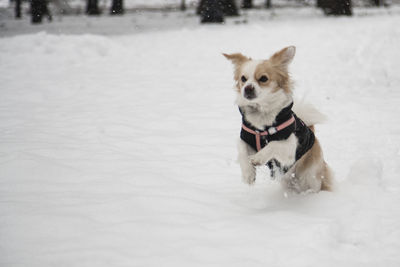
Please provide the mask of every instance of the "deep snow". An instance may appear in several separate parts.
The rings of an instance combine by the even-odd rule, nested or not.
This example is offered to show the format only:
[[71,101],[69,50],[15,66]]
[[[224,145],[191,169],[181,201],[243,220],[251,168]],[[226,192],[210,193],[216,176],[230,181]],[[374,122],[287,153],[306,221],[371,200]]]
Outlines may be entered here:
[[[0,266],[221,266],[400,266],[400,232],[400,129],[398,116],[400,99],[400,40],[399,15],[349,18],[291,18],[253,22],[247,25],[225,25],[117,36],[32,34],[0,39]],[[269,179],[267,170],[260,169],[256,184],[250,187],[242,183],[236,157],[236,142],[240,128],[240,116],[235,106],[231,65],[220,53],[240,51],[255,58],[265,58],[280,48],[292,44],[297,46],[297,54],[291,68],[296,84],[295,94],[319,107],[331,120],[317,128],[326,158],[335,173],[337,184],[336,192],[285,197],[278,183]]]

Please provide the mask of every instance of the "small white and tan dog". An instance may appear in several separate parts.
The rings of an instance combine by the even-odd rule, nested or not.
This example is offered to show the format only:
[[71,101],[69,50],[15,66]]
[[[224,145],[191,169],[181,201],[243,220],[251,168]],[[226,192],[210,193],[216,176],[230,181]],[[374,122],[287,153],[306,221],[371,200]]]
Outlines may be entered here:
[[322,190],[332,190],[332,173],[324,160],[320,144],[314,134],[314,124],[322,121],[323,115],[310,105],[298,104],[293,107],[293,97],[292,84],[288,70],[288,66],[294,57],[296,49],[292,46],[285,48],[271,56],[268,60],[254,60],[239,53],[223,55],[234,64],[234,79],[236,83],[237,97],[236,103],[239,107],[243,123],[238,147],[239,151],[239,159],[243,180],[250,185],[255,182],[256,174],[255,166],[266,165],[271,169],[271,175],[275,176],[277,169],[281,175],[281,181],[285,188],[293,192],[318,192]]

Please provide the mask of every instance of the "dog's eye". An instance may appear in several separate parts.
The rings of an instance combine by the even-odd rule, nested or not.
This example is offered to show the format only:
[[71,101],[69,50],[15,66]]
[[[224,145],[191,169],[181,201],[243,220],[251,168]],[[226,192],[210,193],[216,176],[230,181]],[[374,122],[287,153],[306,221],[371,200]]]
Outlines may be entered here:
[[241,76],[241,80],[244,84],[247,80],[245,76]]
[[263,75],[259,78],[260,83],[261,82],[263,82],[263,83],[268,81],[268,80],[267,76]]

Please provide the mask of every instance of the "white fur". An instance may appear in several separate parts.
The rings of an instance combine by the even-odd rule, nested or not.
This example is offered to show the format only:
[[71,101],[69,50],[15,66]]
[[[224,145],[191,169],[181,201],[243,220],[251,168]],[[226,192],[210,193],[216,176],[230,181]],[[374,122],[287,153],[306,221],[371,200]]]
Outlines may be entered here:
[[[242,75],[246,77],[247,81],[243,84],[240,90],[240,95],[242,98],[247,100],[244,96],[244,88],[249,85],[251,85],[255,88],[256,94],[257,97],[260,94],[261,90],[257,82],[254,78],[254,73],[258,65],[262,63],[262,61],[260,60],[252,60],[245,63],[244,64],[242,68]],[[251,102],[251,99],[247,101]]]
[[249,100],[238,94],[236,101],[237,105],[246,113],[246,119],[254,126],[259,129],[263,129],[264,125],[272,125],[275,121],[276,117],[283,107],[288,106],[292,101],[292,96],[287,94],[282,90],[278,90],[273,93],[271,88],[265,89],[265,87],[262,91],[255,99]]
[[295,101],[294,104],[293,109],[292,109],[298,117],[302,119],[307,126],[315,125],[318,124],[322,123],[326,120],[326,116],[320,112],[311,104],[304,101]]
[[262,60],[251,60],[245,63],[244,64],[242,68],[242,74],[246,76],[249,82],[250,81],[255,82],[253,73],[254,74],[257,67],[257,66],[263,62]]
[[239,139],[238,146],[238,151],[239,153],[238,158],[239,164],[241,168],[243,181],[248,184],[252,184],[255,182],[256,176],[256,170],[254,165],[250,163],[249,156],[254,154],[255,152],[251,147],[246,144],[243,140]]
[[253,165],[265,165],[269,160],[275,159],[279,162],[284,166],[291,166],[295,161],[295,156],[298,138],[292,133],[287,139],[279,141],[272,141],[267,145],[255,154],[249,157],[250,161]]

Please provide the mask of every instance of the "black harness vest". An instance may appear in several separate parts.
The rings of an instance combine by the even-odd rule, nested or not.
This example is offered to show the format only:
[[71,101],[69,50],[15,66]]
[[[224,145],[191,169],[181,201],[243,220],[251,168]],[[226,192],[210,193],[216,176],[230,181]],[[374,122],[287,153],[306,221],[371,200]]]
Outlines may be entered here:
[[[295,158],[295,162],[299,160],[313,145],[315,141],[315,137],[310,128],[306,126],[304,122],[292,111],[293,103],[292,103],[280,111],[275,120],[274,124],[266,126],[262,129],[258,129],[253,126],[247,121],[246,121],[244,112],[239,107],[239,110],[242,116],[242,124],[253,131],[263,132],[267,131],[271,132],[271,128],[274,128],[289,120],[294,116],[294,123],[293,123],[281,130],[271,134],[260,136],[260,141],[261,149],[266,146],[269,142],[273,141],[286,140],[293,132],[298,139]],[[242,127],[240,135],[240,138],[249,145],[257,152],[256,137],[257,136],[247,131]],[[271,176],[275,177],[275,165],[281,172],[286,173],[291,166],[285,166],[281,167],[280,163],[274,160],[268,162],[267,165],[271,170]]]

